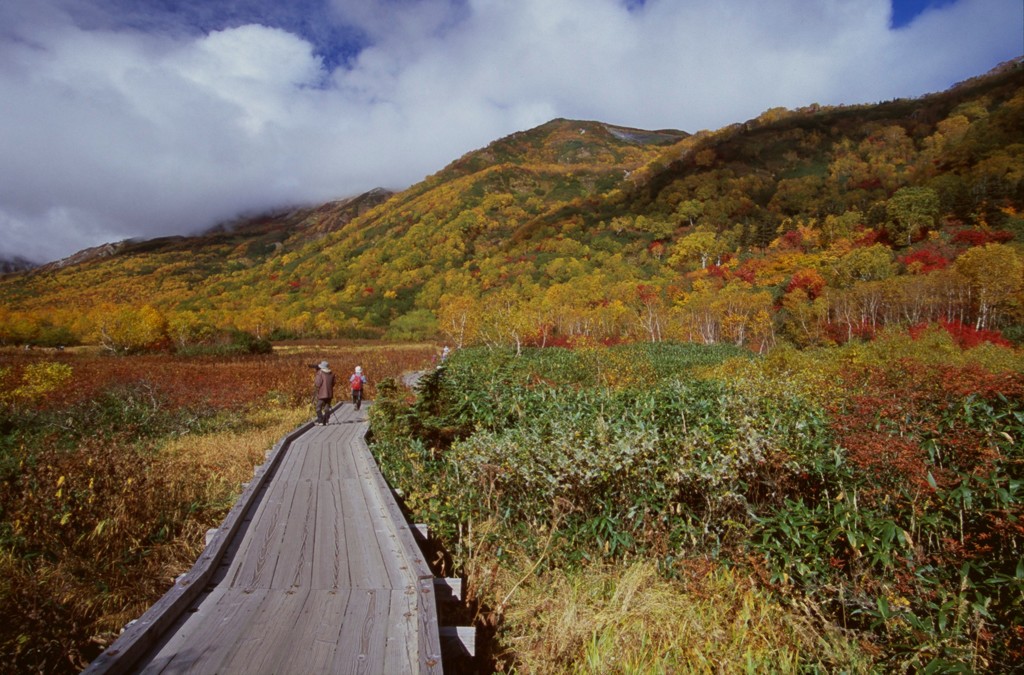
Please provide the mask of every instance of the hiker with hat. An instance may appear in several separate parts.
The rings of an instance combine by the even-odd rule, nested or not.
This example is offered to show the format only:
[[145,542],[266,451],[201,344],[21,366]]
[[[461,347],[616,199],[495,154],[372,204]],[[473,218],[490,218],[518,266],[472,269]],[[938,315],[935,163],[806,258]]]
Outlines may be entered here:
[[335,379],[334,373],[330,370],[328,362],[325,360],[319,363],[314,380],[314,392],[317,421],[316,425],[327,425],[331,411],[331,405],[333,397],[333,390]]
[[352,401],[357,411],[361,406],[362,397],[364,386],[367,380],[363,374],[361,366],[356,366],[354,372],[350,377],[350,384],[352,395]]

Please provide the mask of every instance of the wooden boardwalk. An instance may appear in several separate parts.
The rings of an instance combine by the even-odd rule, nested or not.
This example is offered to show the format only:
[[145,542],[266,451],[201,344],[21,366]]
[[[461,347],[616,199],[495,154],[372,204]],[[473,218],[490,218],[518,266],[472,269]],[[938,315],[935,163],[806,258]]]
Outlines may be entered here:
[[345,403],[337,409],[329,426],[305,425],[278,445],[195,566],[172,590],[90,665],[88,672],[288,674],[335,673],[438,673],[442,671],[433,578],[400,511],[365,444],[366,414]]

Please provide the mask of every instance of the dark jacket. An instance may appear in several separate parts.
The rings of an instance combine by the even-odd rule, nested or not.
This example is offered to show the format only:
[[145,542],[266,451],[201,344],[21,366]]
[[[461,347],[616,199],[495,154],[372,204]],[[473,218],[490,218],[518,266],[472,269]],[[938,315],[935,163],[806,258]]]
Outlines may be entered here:
[[318,370],[314,380],[314,386],[316,390],[316,396],[318,399],[329,400],[333,398],[333,389],[335,380],[335,376],[333,372],[329,371]]

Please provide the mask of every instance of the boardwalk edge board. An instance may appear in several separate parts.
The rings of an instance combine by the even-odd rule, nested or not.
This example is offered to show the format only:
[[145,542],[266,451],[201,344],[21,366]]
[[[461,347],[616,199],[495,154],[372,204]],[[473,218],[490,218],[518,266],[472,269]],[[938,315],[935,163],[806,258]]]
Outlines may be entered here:
[[410,563],[413,567],[420,584],[420,592],[418,596],[419,615],[421,620],[421,634],[427,643],[420,652],[420,664],[421,672],[430,673],[443,673],[440,639],[439,623],[434,585],[435,576],[427,563],[415,534],[416,528],[408,522],[395,497],[394,493],[381,472],[378,464],[371,454],[369,466],[372,479],[376,484],[386,509],[396,525],[398,536],[403,546],[413,557]]
[[258,468],[222,524],[212,536],[207,535],[207,545],[191,569],[177,579],[172,587],[139,618],[126,626],[120,636],[82,672],[88,675],[118,675],[129,672],[135,664],[200,594],[216,570],[244,519],[246,513],[292,442],[313,427],[314,423],[310,421],[291,432],[274,446],[265,462]]

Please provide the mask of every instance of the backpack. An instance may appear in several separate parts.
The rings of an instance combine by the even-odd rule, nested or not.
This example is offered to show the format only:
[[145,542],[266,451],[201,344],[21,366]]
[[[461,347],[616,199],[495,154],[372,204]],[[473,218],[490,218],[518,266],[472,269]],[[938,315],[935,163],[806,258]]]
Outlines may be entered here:
[[350,378],[350,382],[352,390],[361,390],[364,380],[363,376],[359,374],[353,374]]

